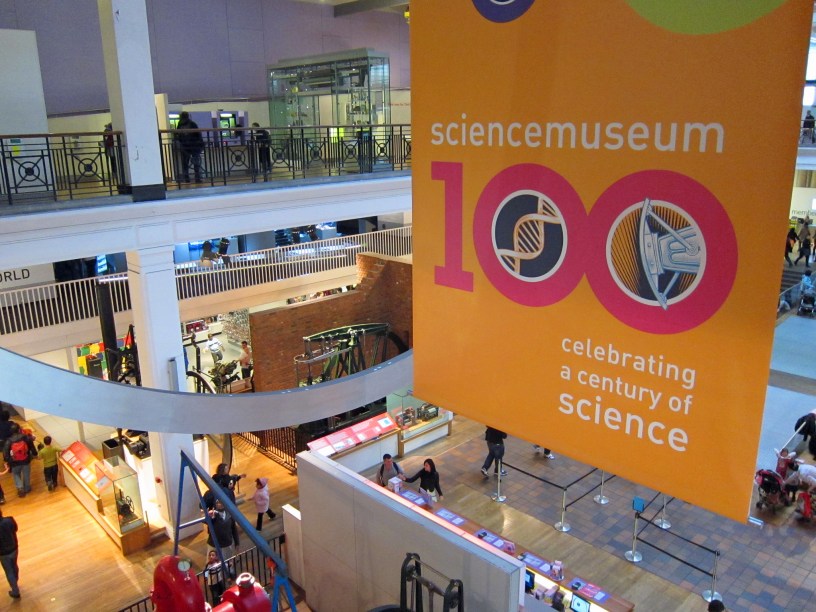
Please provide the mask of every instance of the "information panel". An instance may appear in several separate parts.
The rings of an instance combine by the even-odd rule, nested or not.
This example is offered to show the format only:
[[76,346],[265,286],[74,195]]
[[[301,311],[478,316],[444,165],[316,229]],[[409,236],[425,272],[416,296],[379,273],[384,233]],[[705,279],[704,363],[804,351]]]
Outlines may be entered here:
[[610,472],[741,521],[747,516],[766,386],[797,143],[805,64],[813,7],[811,0],[606,0],[415,0],[411,5],[412,59],[415,389],[418,396]]

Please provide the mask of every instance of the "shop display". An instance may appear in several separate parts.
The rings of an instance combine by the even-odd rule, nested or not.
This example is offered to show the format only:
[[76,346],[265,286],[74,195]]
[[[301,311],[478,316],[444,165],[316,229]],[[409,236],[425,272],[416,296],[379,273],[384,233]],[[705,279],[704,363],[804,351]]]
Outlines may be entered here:
[[388,414],[381,414],[307,443],[309,449],[325,456],[331,456],[342,451],[348,450],[360,444],[377,438],[396,429],[397,425]]

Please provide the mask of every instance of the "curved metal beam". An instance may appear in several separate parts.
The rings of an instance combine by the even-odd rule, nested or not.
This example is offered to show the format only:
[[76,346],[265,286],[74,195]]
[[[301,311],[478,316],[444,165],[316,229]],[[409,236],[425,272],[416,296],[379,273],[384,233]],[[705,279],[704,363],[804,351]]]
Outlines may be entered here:
[[21,406],[49,414],[102,425],[166,433],[229,433],[261,430],[298,424],[332,416],[374,401],[413,383],[413,351],[408,352],[362,372],[317,385],[273,392],[219,395],[164,391],[104,381],[70,372],[0,348],[0,399]]

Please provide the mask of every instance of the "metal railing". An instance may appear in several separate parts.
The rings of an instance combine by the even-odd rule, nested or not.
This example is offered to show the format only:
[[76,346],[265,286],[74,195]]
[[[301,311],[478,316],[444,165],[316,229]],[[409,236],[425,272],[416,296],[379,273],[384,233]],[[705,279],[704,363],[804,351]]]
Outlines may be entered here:
[[[252,574],[258,583],[265,587],[270,586],[273,582],[274,577],[267,564],[266,559],[256,546],[226,560],[231,572],[237,575],[246,572]],[[151,612],[154,608],[149,595],[121,609],[118,612]],[[200,586],[207,602],[214,606],[212,594],[207,585],[203,570],[196,574]],[[268,542],[277,555],[283,556],[282,546],[285,542],[285,534],[281,534]],[[287,605],[282,609],[290,609]]]
[[[412,253],[412,226],[391,229],[327,239],[226,256],[206,267],[195,261],[176,265],[176,279],[177,297],[181,300],[271,283],[283,279],[329,271],[355,265],[357,253],[369,252],[387,256],[404,256]],[[0,292],[0,335],[15,333],[94,318],[98,316],[96,285],[102,281],[110,286],[114,312],[124,312],[131,309],[131,304],[127,273],[119,273],[99,277],[47,284]]]
[[80,132],[64,134],[44,134],[0,135],[0,198],[10,204],[43,201],[71,200],[99,196],[107,196],[119,193],[119,186],[124,183],[122,139],[120,132]]
[[[162,160],[166,185],[180,187],[192,181],[212,186],[239,183],[360,174],[408,169],[412,165],[411,125],[357,125],[353,126],[327,126],[276,128],[248,128],[181,130],[164,130],[160,132]],[[201,134],[201,140],[192,141],[195,134]]]
[[[363,174],[410,169],[412,160],[411,125],[392,125],[323,126],[288,128],[249,128],[182,130],[161,130],[159,134],[161,158],[165,186],[169,189],[180,188],[199,177],[202,184],[208,186]],[[70,200],[130,193],[123,162],[127,155],[121,132],[104,131],[51,134],[0,134],[0,199],[9,205],[34,202]],[[184,144],[191,133],[200,133],[203,141],[192,149]],[[199,165],[199,176],[195,172],[195,165]],[[260,138],[261,130],[268,135]]]

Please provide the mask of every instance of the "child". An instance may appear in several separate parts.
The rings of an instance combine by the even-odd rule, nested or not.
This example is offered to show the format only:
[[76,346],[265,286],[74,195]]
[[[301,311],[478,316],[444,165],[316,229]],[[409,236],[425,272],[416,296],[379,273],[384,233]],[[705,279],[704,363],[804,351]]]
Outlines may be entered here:
[[226,589],[225,579],[221,562],[218,558],[217,554],[215,550],[211,550],[208,554],[207,564],[205,568],[204,575],[205,579],[211,590],[213,601],[213,606],[217,605],[221,602],[221,597]]
[[52,440],[51,436],[45,436],[42,444],[38,445],[39,456],[43,461],[44,478],[48,487],[48,491],[52,492],[57,488],[58,466],[58,457],[61,450],[58,446],[52,446]]
[[268,478],[256,478],[256,489],[251,498],[254,501],[257,513],[256,530],[261,532],[264,513],[268,515],[270,519],[274,519],[277,515],[269,509],[269,492],[267,486]]
[[796,460],[797,454],[796,452],[789,452],[787,448],[784,448],[780,450],[774,449],[777,457],[776,472],[781,476],[783,480],[786,479],[788,471],[792,462]]

